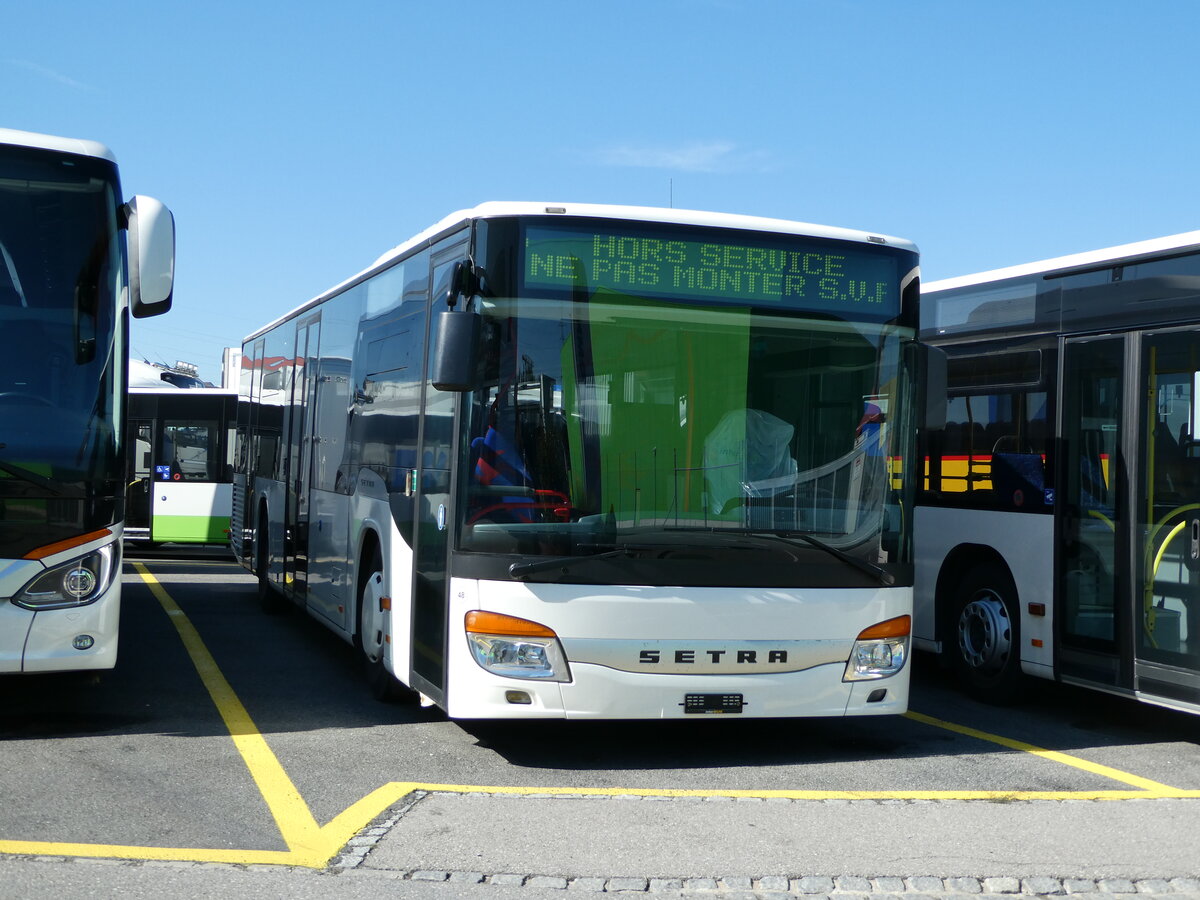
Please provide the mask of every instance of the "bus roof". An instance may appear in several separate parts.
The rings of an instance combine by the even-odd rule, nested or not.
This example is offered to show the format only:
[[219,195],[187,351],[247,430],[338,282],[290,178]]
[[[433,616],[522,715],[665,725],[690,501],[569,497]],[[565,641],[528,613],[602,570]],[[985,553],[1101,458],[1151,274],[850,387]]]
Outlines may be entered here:
[[1085,252],[929,282],[922,285],[922,292],[927,293],[1068,269],[1083,269],[1120,260],[1159,256],[1166,253],[1200,248],[1200,231],[1191,231],[1174,235]]
[[115,164],[116,160],[111,150],[103,144],[89,140],[69,138],[10,129],[0,128],[0,144],[13,145],[41,149],[104,159]]
[[249,341],[273,328],[414,249],[432,243],[439,237],[473,220],[517,216],[548,216],[568,218],[609,218],[654,223],[692,225],[758,231],[859,242],[876,246],[888,246],[917,251],[916,245],[910,240],[875,233],[782,219],[682,209],[582,203],[554,203],[527,201],[488,201],[471,208],[454,212],[379,257],[368,267],[251,333],[243,341]]
[[429,228],[379,257],[374,265],[381,265],[460,223],[475,219],[517,216],[549,215],[566,217],[622,219],[656,223],[695,225],[802,235],[898,246],[915,250],[914,243],[903,239],[854,230],[781,219],[682,209],[599,204],[489,201],[472,208],[454,212]]

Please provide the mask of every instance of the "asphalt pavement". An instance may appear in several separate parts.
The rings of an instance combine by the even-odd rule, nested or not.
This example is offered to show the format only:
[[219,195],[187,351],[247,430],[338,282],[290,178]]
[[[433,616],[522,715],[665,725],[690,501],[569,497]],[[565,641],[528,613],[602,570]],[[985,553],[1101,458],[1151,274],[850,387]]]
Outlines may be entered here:
[[[0,897],[275,897],[556,898],[603,893],[636,896],[862,898],[1033,896],[1200,897],[1200,794],[1161,783],[1195,785],[1194,733],[1155,719],[1143,744],[1136,721],[1110,741],[1115,714],[1095,713],[1105,729],[1088,731],[1089,715],[1048,744],[1084,757],[1058,755],[1067,768],[1025,771],[1037,748],[1006,739],[1010,753],[989,750],[999,739],[926,717],[892,723],[900,753],[853,727],[801,732],[772,728],[767,736],[797,751],[740,754],[721,744],[717,768],[700,769],[697,753],[659,729],[537,730],[535,754],[511,752],[529,744],[529,726],[518,722],[460,732],[417,717],[399,730],[348,702],[337,664],[315,673],[280,670],[284,685],[313,677],[337,699],[335,718],[296,715],[260,674],[249,680],[236,651],[221,649],[236,684],[249,685],[267,737],[249,758],[196,744],[224,740],[219,722],[198,730],[196,685],[182,684],[180,707],[157,707],[156,718],[121,726],[123,741],[103,747],[140,748],[142,784],[162,783],[161,792],[144,791],[142,802],[179,795],[180,806],[140,811],[143,818],[166,817],[176,824],[145,839],[147,847],[182,839],[169,858],[94,858],[96,847],[58,842],[52,849],[10,851],[0,858]],[[395,804],[354,834],[373,812],[355,820],[327,847],[312,845],[303,817],[325,823],[380,782],[382,773],[404,773]],[[231,763],[244,781],[253,774],[262,795],[226,775],[205,782],[205,768],[180,768],[199,789],[248,833],[230,832],[230,822],[202,819],[208,805],[188,800],[170,763],[186,750],[189,758]],[[237,614],[246,586],[217,569],[205,582],[227,585],[193,605],[205,626]],[[315,867],[213,861],[241,846],[316,857]],[[45,748],[89,754],[105,772],[111,771],[89,732],[54,743],[51,730],[44,746],[25,734],[42,765]],[[138,653],[163,685],[174,642],[148,629]],[[808,792],[831,796],[770,796],[795,783],[765,775],[802,765]],[[1025,727],[1009,718],[993,726],[1019,739],[1039,735],[1046,725],[1044,710]],[[987,727],[992,723],[950,703],[944,712],[929,692],[927,707]],[[186,843],[178,823],[194,824],[198,835],[222,835],[219,843]],[[696,771],[658,789],[667,762]],[[515,787],[461,788],[416,781],[436,778]],[[956,798],[918,796],[945,782],[960,786]],[[274,624],[276,640],[302,642],[308,633]],[[879,782],[904,789],[905,797],[865,796]],[[611,742],[603,765],[591,759],[589,739]],[[96,841],[128,842],[125,830],[103,831],[103,818]],[[63,804],[87,802],[87,792],[66,790],[57,800]],[[22,781],[10,781],[5,800],[17,809]],[[16,822],[15,835],[34,837],[36,823]],[[936,747],[924,743],[930,722],[940,729]],[[834,751],[848,741],[858,749],[845,761]],[[1122,799],[1065,795],[1111,792]],[[348,834],[349,843],[327,863],[323,862]],[[141,696],[137,679],[122,703]],[[164,768],[156,780],[147,759]],[[253,727],[239,737],[262,737]],[[316,691],[305,702],[320,707]]]
[[1067,896],[1200,898],[1199,801],[1174,799],[1029,801],[839,800],[487,794],[415,791],[354,837],[341,855],[324,870],[285,866],[41,857],[0,859],[0,893],[27,898],[121,897],[127,899],[173,897],[376,898],[380,897],[533,900],[597,894],[650,897],[869,900],[914,898],[1059,897]]

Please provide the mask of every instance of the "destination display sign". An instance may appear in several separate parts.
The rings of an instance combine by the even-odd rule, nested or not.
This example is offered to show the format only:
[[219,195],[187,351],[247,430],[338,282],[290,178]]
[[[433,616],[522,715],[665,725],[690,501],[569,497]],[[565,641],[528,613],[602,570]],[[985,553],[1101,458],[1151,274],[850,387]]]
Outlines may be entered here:
[[623,294],[691,302],[791,308],[882,318],[896,316],[900,304],[896,255],[888,250],[782,236],[746,237],[736,242],[693,240],[656,233],[566,229],[529,225],[525,231],[523,285],[530,289],[606,290]]

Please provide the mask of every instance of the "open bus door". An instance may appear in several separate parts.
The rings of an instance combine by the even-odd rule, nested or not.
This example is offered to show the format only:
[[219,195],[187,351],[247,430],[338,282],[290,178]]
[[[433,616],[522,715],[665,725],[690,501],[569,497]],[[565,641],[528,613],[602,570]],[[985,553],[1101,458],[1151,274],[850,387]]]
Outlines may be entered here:
[[152,479],[152,420],[131,418],[127,426],[128,468],[126,480],[126,507],[125,528],[127,536],[144,534],[148,536],[151,527]]

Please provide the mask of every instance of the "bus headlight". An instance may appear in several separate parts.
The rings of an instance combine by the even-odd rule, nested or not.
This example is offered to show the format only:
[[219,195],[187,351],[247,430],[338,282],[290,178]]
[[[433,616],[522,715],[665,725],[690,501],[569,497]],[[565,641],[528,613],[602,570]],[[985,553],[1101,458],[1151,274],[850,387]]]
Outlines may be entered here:
[[114,569],[113,561],[115,544],[109,544],[86,555],[51,568],[37,576],[12,598],[13,604],[35,611],[83,606],[93,602],[105,593],[112,581]]
[[466,614],[465,623],[466,636],[475,661],[485,670],[498,676],[546,681],[567,682],[571,680],[569,668],[560,644],[554,631],[543,625],[515,617],[484,611],[471,611]]
[[874,680],[891,676],[901,671],[907,660],[912,618],[905,615],[881,622],[861,632],[854,643],[842,681]]

